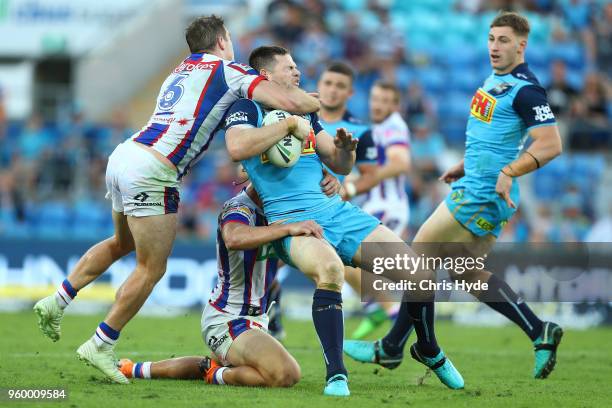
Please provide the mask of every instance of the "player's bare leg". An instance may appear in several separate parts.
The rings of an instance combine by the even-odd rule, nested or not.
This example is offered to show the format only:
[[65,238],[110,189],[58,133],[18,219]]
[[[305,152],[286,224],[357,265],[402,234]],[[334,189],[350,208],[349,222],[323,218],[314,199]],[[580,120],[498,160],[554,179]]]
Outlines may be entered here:
[[77,291],[86,286],[107,270],[114,262],[130,253],[135,249],[134,240],[128,225],[127,217],[121,213],[113,211],[112,215],[115,232],[113,236],[91,247],[80,259],[73,270],[68,276],[68,280]]
[[121,383],[128,383],[127,378],[117,369],[113,349],[121,330],[130,319],[138,312],[165,271],[168,257],[171,251],[176,232],[177,214],[167,214],[147,217],[128,217],[128,224],[135,243],[137,265],[135,270],[128,278],[117,292],[116,300],[105,319],[98,327],[93,337],[78,348],[77,354],[80,359],[96,367],[112,380]]
[[348,387],[347,371],[343,364],[342,348],[344,332],[341,291],[344,280],[344,265],[332,246],[324,240],[309,236],[298,236],[291,239],[290,256],[295,266],[307,276],[314,280],[317,288],[313,296],[312,312],[313,322],[323,350],[326,366],[326,378],[327,384],[324,391],[324,395],[343,396],[350,395]]
[[[402,332],[403,336],[401,340],[405,343],[413,326],[417,333],[417,341],[410,349],[412,357],[433,370],[443,384],[452,389],[459,389],[464,387],[464,381],[461,375],[437,344],[434,326],[434,291],[421,289],[416,291],[406,292],[393,328]],[[378,257],[393,258],[397,255],[415,257],[415,252],[387,227],[379,225],[362,243],[353,259],[354,264],[363,268],[367,266],[362,264],[362,249],[364,243],[372,247],[368,248]],[[401,363],[403,356],[403,343],[401,349],[385,348],[381,341],[373,342],[346,341],[344,348],[345,352],[358,361],[371,362],[376,362],[390,368],[395,368]],[[434,279],[434,272],[424,269],[415,271],[414,275],[410,275],[407,271],[398,268],[385,271],[384,276],[397,282],[402,279],[414,281],[419,289],[419,282]]]
[[64,310],[76,295],[78,291],[94,280],[108,269],[112,263],[134,250],[134,242],[127,221],[127,217],[120,213],[113,211],[112,216],[115,232],[113,236],[91,247],[80,259],[73,270],[62,284],[56,293],[41,300],[34,307],[38,320],[38,325],[44,335],[55,341],[59,340],[61,333],[60,325]]
[[165,272],[168,258],[171,252],[173,243],[176,235],[177,219],[177,214],[167,214],[158,216],[142,217],[129,217],[128,222],[134,238],[136,249],[136,268],[123,284],[121,290],[117,292],[116,300],[105,319],[106,323],[116,330],[121,330],[124,326],[140,309],[150,294],[156,284]]
[[226,358],[232,367],[218,368],[215,377],[221,376],[224,383],[234,385],[276,387],[290,387],[294,385],[300,380],[301,372],[298,363],[280,343],[270,335],[258,329],[252,329],[244,332],[235,339],[228,351]]
[[182,379],[189,380],[204,379],[204,372],[202,369],[202,363],[207,357],[189,356],[191,357],[181,357],[153,362],[135,363],[128,359],[121,359],[118,367],[123,374],[128,378],[163,379]]

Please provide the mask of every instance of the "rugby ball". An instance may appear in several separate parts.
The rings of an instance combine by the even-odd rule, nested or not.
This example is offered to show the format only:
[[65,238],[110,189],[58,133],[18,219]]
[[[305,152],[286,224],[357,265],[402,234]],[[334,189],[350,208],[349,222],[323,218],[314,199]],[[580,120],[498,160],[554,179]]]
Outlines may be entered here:
[[[278,167],[290,167],[296,164],[302,152],[302,142],[297,138],[291,134],[288,134],[280,140],[266,151],[265,155],[269,162]],[[292,115],[285,111],[279,110],[273,110],[266,114],[263,120],[263,126],[272,125]]]

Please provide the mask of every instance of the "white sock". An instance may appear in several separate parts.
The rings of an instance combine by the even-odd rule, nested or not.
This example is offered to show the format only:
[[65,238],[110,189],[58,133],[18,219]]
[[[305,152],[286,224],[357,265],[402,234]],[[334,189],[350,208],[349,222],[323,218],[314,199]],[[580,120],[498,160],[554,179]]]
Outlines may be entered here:
[[217,370],[214,375],[216,381],[218,385],[225,385],[225,383],[223,379],[223,372],[229,367],[222,367],[218,369]]
[[65,309],[72,301],[76,295],[76,291],[71,287],[70,283],[65,279],[58,287],[57,292],[56,290],[55,297],[57,302],[61,309]]
[[136,378],[151,379],[151,368],[152,362],[145,362],[141,363],[135,363],[132,370],[132,378]]
[[[93,337],[94,340],[98,348],[103,347],[113,347],[118,340],[119,334],[118,332],[115,332],[116,338],[114,339],[109,336],[113,335],[114,330],[109,327],[102,322],[97,328]],[[106,327],[106,332],[104,331],[104,327]]]

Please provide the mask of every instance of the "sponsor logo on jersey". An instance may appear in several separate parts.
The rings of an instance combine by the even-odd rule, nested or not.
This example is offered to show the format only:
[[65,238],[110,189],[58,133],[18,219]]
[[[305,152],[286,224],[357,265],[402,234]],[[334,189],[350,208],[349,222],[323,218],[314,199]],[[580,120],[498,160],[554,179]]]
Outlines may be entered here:
[[174,73],[189,72],[195,70],[211,70],[220,62],[216,61],[214,62],[182,62],[179,66],[175,68]]
[[311,128],[308,138],[308,139],[302,151],[302,155],[315,154],[316,152],[316,138],[314,134],[314,130]]
[[486,123],[490,123],[492,119],[494,110],[496,105],[496,99],[488,93],[482,89],[478,89],[472,99],[470,113],[476,118]]
[[248,120],[247,113],[243,111],[238,111],[233,113],[226,118],[225,125],[227,128],[231,123],[236,122],[248,122]]
[[514,86],[514,84],[512,84],[504,82],[500,83],[496,86],[488,91],[489,94],[497,98],[501,97],[509,93],[510,91]]
[[551,119],[554,119],[554,115],[549,105],[548,104],[544,105],[536,106],[532,108],[535,112],[535,114],[534,119],[540,122],[544,122]]

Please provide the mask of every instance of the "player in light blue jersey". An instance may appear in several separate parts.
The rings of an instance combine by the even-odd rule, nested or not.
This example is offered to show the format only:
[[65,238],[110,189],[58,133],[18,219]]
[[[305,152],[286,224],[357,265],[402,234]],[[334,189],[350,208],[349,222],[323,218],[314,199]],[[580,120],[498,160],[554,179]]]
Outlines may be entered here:
[[[444,246],[439,243],[467,243],[472,256],[481,256],[488,253],[495,242],[502,228],[515,212],[519,201],[519,187],[516,178],[533,171],[546,164],[561,153],[561,139],[544,91],[523,59],[529,31],[529,22],[517,13],[500,13],[491,24],[488,39],[489,54],[493,72],[476,92],[472,100],[466,135],[466,148],[464,160],[443,174],[440,179],[451,184],[452,191],[419,230],[415,238],[415,244],[438,243],[438,247],[448,250],[450,245]],[[450,270],[451,278],[472,282],[488,283],[488,288],[471,294],[518,325],[532,341],[535,349],[534,378],[546,378],[554,368],[556,361],[556,351],[563,333],[561,327],[551,322],[542,322],[519,296],[501,279],[488,271],[475,269],[458,274]],[[402,306],[396,323],[386,337],[373,343],[347,340],[344,351],[359,361],[379,362],[381,355],[387,359],[395,358],[397,362],[401,361],[404,346],[412,327],[403,316],[408,315]],[[521,154],[526,135],[532,136],[533,143]],[[373,352],[374,348],[382,350],[376,357]]]
[[[362,244],[370,244],[377,255],[387,258],[416,256],[404,242],[375,218],[337,196],[330,199],[322,193],[319,185],[323,175],[323,163],[335,173],[348,174],[354,165],[356,142],[344,128],[337,129],[334,139],[322,129],[315,114],[306,115],[308,122],[297,116],[291,116],[275,124],[261,127],[266,110],[257,103],[244,99],[234,103],[228,112],[225,123],[227,148],[233,160],[241,161],[263,203],[265,215],[271,224],[313,220],[323,228],[323,239],[302,236],[281,239],[275,242],[276,253],[283,261],[296,267],[315,281],[316,289],[313,297],[312,318],[323,350],[327,372],[324,395],[349,396],[347,372],[342,361],[343,323],[341,288],[343,283],[344,265],[366,267],[367,254],[362,255]],[[417,290],[411,293],[407,310],[414,319],[418,337],[417,342],[413,347],[421,357],[419,361],[432,369],[444,384],[453,389],[464,387],[463,379],[437,344],[434,327],[433,291]],[[249,63],[269,80],[291,87],[299,84],[300,73],[287,50],[280,47],[260,47],[252,52]],[[276,167],[267,161],[264,151],[291,132],[306,142],[301,157],[293,167],[287,168]],[[410,275],[399,266],[390,266],[385,275],[396,282],[402,280],[416,283],[432,278],[430,271],[415,271]],[[304,122],[309,123],[313,130],[306,139],[301,127]],[[245,143],[247,135],[259,143]]]
[[[338,128],[345,128],[359,141],[356,151],[356,166],[359,176],[356,180],[345,180],[344,185],[344,198],[350,199],[357,195],[365,193],[377,184],[376,174],[377,166],[377,150],[372,137],[372,132],[369,126],[358,119],[347,110],[347,103],[353,92],[353,85],[354,73],[350,66],[342,62],[332,62],[322,73],[317,84],[321,108],[318,113],[321,125],[328,134],[335,134]],[[344,180],[343,176],[339,175],[340,181]]]

